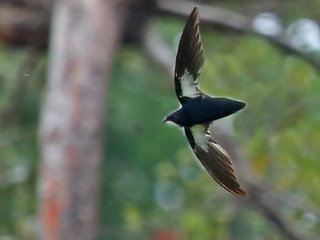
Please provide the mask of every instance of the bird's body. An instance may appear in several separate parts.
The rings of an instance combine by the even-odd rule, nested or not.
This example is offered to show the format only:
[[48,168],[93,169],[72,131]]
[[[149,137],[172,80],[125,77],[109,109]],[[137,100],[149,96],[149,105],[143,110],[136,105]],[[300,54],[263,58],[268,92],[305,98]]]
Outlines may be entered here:
[[240,110],[245,107],[245,103],[238,101],[226,98],[211,97],[201,92],[198,86],[200,71],[204,61],[202,45],[200,35],[199,24],[198,9],[196,6],[191,13],[184,28],[179,44],[176,61],[174,81],[175,85],[175,91],[178,99],[181,104],[180,109],[169,114],[164,120],[164,122],[171,122],[179,126],[184,128],[185,133],[191,147],[202,164],[210,174],[220,185],[233,194],[244,197],[245,193],[240,187],[234,174],[229,157],[225,150],[212,139],[209,130],[209,124],[216,120],[230,115]]
[[192,99],[188,98],[183,99],[181,107],[176,111],[170,114],[166,118],[169,122],[171,118],[173,118],[171,121],[177,124],[182,127],[190,127],[199,124],[205,124],[227,116],[243,108],[245,105],[244,103],[226,98],[215,98],[208,96],[204,95]]

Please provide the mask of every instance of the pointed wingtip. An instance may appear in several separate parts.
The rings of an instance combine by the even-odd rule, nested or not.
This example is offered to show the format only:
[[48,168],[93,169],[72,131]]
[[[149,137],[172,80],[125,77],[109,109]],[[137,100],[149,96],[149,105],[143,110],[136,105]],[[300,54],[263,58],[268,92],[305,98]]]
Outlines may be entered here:
[[237,188],[239,189],[233,190],[227,189],[229,192],[237,196],[238,197],[247,197],[247,195],[245,191],[244,192],[241,188]]
[[[233,187],[227,186],[217,179],[218,178],[213,177],[216,182],[226,190],[232,194],[238,197],[247,197],[247,195],[245,191],[241,189],[240,185],[238,183],[235,185],[238,185]],[[237,181],[236,178],[235,180]]]
[[192,13],[197,14],[198,14],[199,10],[198,6],[195,6],[192,11]]
[[195,22],[199,22],[199,9],[196,5],[190,14],[190,18],[191,17],[195,19]]

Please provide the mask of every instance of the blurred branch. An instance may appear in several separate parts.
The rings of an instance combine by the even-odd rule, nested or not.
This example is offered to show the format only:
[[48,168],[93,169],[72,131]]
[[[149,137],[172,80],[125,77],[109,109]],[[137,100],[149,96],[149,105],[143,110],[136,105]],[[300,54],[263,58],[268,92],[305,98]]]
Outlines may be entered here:
[[282,191],[280,193],[280,191],[264,182],[260,181],[258,185],[251,186],[255,189],[253,190],[260,192],[267,193],[268,199],[270,201],[276,202],[281,205],[285,205],[305,213],[312,213],[316,218],[319,223],[320,221],[320,212],[317,206],[316,206],[307,199],[300,195],[290,193]]
[[198,6],[200,11],[201,23],[208,24],[220,25],[225,27],[229,29],[241,32],[247,32],[250,27],[251,21],[244,16],[226,10],[221,8],[212,6],[188,1],[176,0],[157,0],[156,5],[159,10],[166,13],[183,17],[187,17],[195,6]]
[[250,195],[249,199],[252,203],[269,222],[273,224],[273,226],[279,230],[279,231],[283,236],[284,237],[289,240],[306,240],[311,239],[300,235],[292,229],[292,227],[287,224],[283,218],[279,213],[279,212],[271,202],[269,196],[269,194],[257,184],[249,185],[247,182],[247,188],[248,192]]
[[[47,47],[48,37],[52,6],[54,0],[0,0],[0,40],[7,43],[17,45],[30,45],[39,48],[43,48]],[[313,55],[302,52],[292,46],[287,40],[286,36],[283,34],[273,37],[261,34],[254,31],[251,26],[252,19],[246,16],[229,11],[222,8],[212,6],[188,1],[174,0],[155,0],[157,9],[162,12],[178,16],[187,17],[194,6],[199,6],[201,13],[201,18],[203,24],[217,28],[244,34],[253,34],[265,39],[285,53],[295,55],[306,61],[316,69],[320,69],[320,60]],[[128,41],[137,41],[142,34],[142,29],[152,13],[154,1],[142,0],[128,1],[130,5],[127,10],[126,17],[127,24],[124,24],[124,39]]]
[[173,76],[174,64],[174,59],[175,57],[171,50],[165,43],[162,39],[153,28],[149,27],[148,27],[145,32],[144,38],[142,40],[145,52],[146,52],[148,57],[162,68],[162,69],[170,78]]
[[[28,1],[22,0],[0,0],[0,40],[9,44],[14,45],[26,45],[33,46],[37,48],[45,48],[47,44],[49,32],[49,22],[51,15],[51,8],[50,1],[32,0]],[[46,1],[46,4],[42,3]]]
[[[279,232],[282,236],[289,240],[306,240],[310,238],[299,236],[286,222],[281,215],[280,211],[277,212],[276,205],[271,203],[270,199],[270,195],[265,189],[263,184],[256,179],[250,169],[249,161],[245,156],[240,146],[235,137],[232,126],[232,122],[225,120],[221,121],[216,121],[211,127],[215,130],[211,131],[220,144],[225,148],[236,166],[237,172],[247,187],[246,189],[249,196],[247,199],[254,207],[258,209],[262,216],[270,222]],[[168,65],[174,63],[174,58],[173,54],[166,54],[171,50],[158,35],[149,29],[148,29],[143,42],[143,46],[149,57],[163,69],[170,78],[173,87],[172,73],[173,65]]]
[[[50,28],[50,21],[54,3],[59,1],[53,0],[0,0],[0,41],[16,46],[25,46],[27,45],[42,49],[47,48]],[[125,7],[124,22],[121,27],[123,40],[127,42],[136,42],[141,40],[141,36],[144,30],[144,27],[153,13],[154,4],[154,0],[117,0],[115,3],[119,9]]]
[[320,224],[320,209],[306,198],[301,196],[294,195],[289,193],[276,193],[276,191],[274,191],[270,194],[274,195],[272,197],[282,204],[285,204],[302,212],[307,213],[312,213],[316,218],[318,223],[319,222]]
[[320,60],[316,58],[312,55],[302,52],[292,46],[287,40],[286,36],[283,34],[274,37],[265,35],[259,33],[254,31],[251,26],[252,20],[248,17],[220,8],[194,2],[178,0],[157,0],[156,3],[159,10],[166,13],[179,16],[186,17],[189,15],[191,10],[196,6],[198,6],[200,10],[200,15],[202,23],[209,26],[213,26],[222,28],[226,30],[242,33],[250,34],[254,34],[263,38],[267,40],[282,51],[288,54],[292,54],[297,56],[304,60],[314,67],[316,70],[320,69]]

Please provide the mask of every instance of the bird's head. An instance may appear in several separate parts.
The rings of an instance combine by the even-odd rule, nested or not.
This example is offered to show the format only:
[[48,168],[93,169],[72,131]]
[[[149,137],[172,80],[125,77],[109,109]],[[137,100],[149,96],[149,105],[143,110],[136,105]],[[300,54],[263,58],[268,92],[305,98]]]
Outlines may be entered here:
[[163,119],[163,123],[164,122],[168,124],[177,126],[182,127],[183,125],[181,119],[180,119],[178,114],[174,113],[171,113],[173,114],[170,114]]

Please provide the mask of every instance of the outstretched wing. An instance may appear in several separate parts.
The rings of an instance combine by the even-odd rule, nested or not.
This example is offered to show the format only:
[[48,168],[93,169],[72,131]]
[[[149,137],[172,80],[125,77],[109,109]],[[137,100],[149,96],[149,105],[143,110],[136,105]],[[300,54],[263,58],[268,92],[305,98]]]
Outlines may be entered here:
[[199,23],[199,14],[198,9],[199,8],[195,7],[188,18],[181,37],[179,44],[176,60],[174,81],[175,85],[176,94],[180,102],[185,97],[193,98],[201,95],[201,92],[198,87],[198,80],[200,73],[200,71],[204,61],[203,52],[200,34]]
[[202,164],[209,173],[214,179],[218,183],[224,188],[228,191],[238,196],[245,196],[245,192],[241,189],[239,184],[234,174],[234,171],[229,157],[223,148],[215,142],[212,139],[208,130],[209,124],[204,124],[200,125],[196,125],[190,128],[185,128],[185,133],[192,148],[198,158]]

